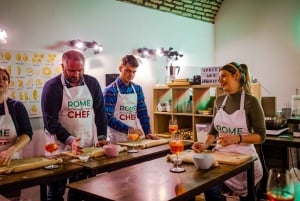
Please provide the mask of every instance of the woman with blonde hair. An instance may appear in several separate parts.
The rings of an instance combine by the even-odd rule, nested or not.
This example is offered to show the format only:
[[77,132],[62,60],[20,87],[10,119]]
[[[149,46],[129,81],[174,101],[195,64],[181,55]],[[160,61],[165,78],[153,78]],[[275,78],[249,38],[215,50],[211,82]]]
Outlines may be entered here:
[[[251,155],[258,158],[258,155],[254,146],[254,144],[260,144],[264,142],[266,133],[264,114],[260,104],[255,96],[251,95],[250,84],[250,78],[247,66],[244,64],[240,64],[233,62],[227,64],[221,68],[219,75],[219,82],[225,93],[225,94],[217,97],[214,106],[214,116],[212,124],[205,142],[195,142],[192,147],[194,151],[201,152],[208,148],[212,143],[216,142],[215,150],[226,152],[232,152]],[[230,189],[240,197],[240,200],[247,200],[247,172],[245,171],[221,183],[204,192],[206,201],[213,201],[224,200],[224,198],[221,194],[224,188],[225,187]],[[255,161],[254,165],[255,185],[261,180],[263,173],[262,166],[259,159]]]

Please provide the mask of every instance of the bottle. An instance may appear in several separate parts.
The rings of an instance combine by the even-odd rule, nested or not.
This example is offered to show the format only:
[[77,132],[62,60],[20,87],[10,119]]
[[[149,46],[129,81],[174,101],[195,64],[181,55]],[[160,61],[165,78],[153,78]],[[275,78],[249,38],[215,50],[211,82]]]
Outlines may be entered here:
[[192,96],[191,94],[187,103],[187,111],[188,113],[192,113]]

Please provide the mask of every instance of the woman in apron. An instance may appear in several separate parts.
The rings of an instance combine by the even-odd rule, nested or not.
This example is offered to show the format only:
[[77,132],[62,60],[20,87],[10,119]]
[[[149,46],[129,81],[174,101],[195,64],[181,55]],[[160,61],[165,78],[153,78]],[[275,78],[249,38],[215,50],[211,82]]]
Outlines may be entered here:
[[[221,68],[219,81],[226,94],[216,98],[214,109],[214,118],[207,138],[205,142],[195,142],[192,147],[194,151],[201,152],[208,148],[212,143],[217,142],[216,145],[215,150],[226,152],[232,152],[244,154],[249,154],[258,158],[258,155],[254,146],[254,144],[260,144],[264,142],[266,130],[265,126],[263,110],[256,97],[252,96],[250,90],[250,78],[247,66],[243,64],[240,65],[234,62],[233,62],[226,65]],[[206,201],[212,201],[225,200],[221,194],[224,187],[231,189],[235,193],[240,196],[240,200],[247,200],[247,173],[245,171],[225,181],[225,182],[215,186],[205,192],[205,197]],[[255,185],[261,180],[263,172],[260,160],[259,159],[255,161],[254,165]]]
[[[0,66],[0,165],[8,165],[12,159],[20,159],[22,156],[22,149],[30,142],[33,133],[28,114],[26,109],[22,102],[9,98],[7,96],[8,87],[10,82],[10,76],[7,70]],[[17,192],[10,195],[4,195],[8,197],[19,195],[20,192]]]

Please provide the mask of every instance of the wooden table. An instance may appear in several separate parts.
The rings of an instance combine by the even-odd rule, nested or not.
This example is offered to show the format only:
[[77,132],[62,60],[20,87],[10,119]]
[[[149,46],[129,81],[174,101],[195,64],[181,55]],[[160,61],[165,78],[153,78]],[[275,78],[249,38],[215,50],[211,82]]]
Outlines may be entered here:
[[[141,150],[137,153],[132,153],[122,152],[116,157],[109,157],[103,156],[105,157],[90,158],[88,162],[82,163],[84,162],[77,161],[76,164],[82,165],[84,169],[89,177],[95,176],[100,173],[113,171],[118,169],[136,164],[164,156],[166,156],[169,152],[170,154],[169,148],[169,144],[162,144],[164,145],[160,145]],[[185,143],[185,147],[186,149],[191,147],[192,143],[190,142],[183,142]]]
[[[1,194],[10,190],[14,191],[38,185],[40,185],[40,195],[41,201],[46,200],[47,196],[47,188],[46,184],[57,181],[65,179],[71,176],[80,172],[86,173],[88,177],[96,176],[96,174],[115,170],[135,164],[163,156],[169,153],[169,144],[165,144],[141,150],[137,153],[129,153],[125,152],[121,153],[118,157],[102,157],[90,159],[87,163],[77,162],[70,162],[71,158],[69,157],[64,157],[64,163],[57,169],[51,170],[47,170],[42,168],[24,172],[11,174],[7,175],[0,175],[0,194]],[[192,142],[185,142],[186,148],[191,146]]]
[[68,188],[73,189],[81,199],[92,201],[97,200],[114,200],[118,201],[125,200],[135,201],[166,200],[188,200],[193,198],[200,193],[220,182],[225,180],[247,169],[248,173],[249,200],[255,200],[253,165],[255,159],[251,159],[239,165],[227,165],[221,164],[219,167],[208,170],[197,170],[193,164],[184,164],[183,167],[187,170],[182,173],[172,173],[169,170],[173,164],[166,161],[166,157],[161,157],[156,159],[138,164],[91,178],[68,184]]
[[41,201],[46,200],[47,194],[46,184],[57,181],[65,179],[83,170],[83,167],[76,164],[62,163],[59,168],[51,170],[47,170],[43,168],[36,169],[28,171],[18,173],[14,173],[7,175],[0,175],[0,194],[7,193],[10,191],[17,191],[22,189],[40,185],[40,195]]

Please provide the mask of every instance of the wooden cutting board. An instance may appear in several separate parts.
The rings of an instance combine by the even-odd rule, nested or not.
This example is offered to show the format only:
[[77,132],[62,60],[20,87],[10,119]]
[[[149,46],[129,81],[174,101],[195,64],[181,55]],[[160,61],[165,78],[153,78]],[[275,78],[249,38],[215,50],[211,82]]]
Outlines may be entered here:
[[[83,148],[84,153],[86,153],[90,156],[88,157],[100,157],[105,155],[105,154],[102,147],[86,147],[88,148]],[[71,152],[73,151],[68,151],[64,152],[61,152],[62,155],[64,155],[75,158],[79,158],[79,155],[76,155]],[[120,152],[127,151],[127,147],[123,147],[121,146]]]
[[142,139],[136,142],[130,142],[132,141],[124,142],[120,142],[117,144],[130,147],[134,146],[138,146],[144,149],[147,148],[160,145],[165,144],[167,144],[169,141],[169,139],[162,139],[156,140],[146,139]]
[[[102,148],[103,147],[89,147],[87,148],[83,148],[84,153],[86,153],[90,156],[88,157],[97,157],[104,156],[104,152]],[[68,156],[74,158],[78,158],[79,156],[80,155],[76,155],[71,152],[73,151],[63,151],[65,152],[61,152],[60,154]]]
[[[222,164],[238,165],[246,161],[252,157],[251,155],[245,154],[233,153],[214,151],[206,151],[203,153],[211,153],[216,161],[217,161]],[[194,151],[190,150],[187,150],[180,154],[180,155],[182,158],[183,162],[189,163],[193,163],[193,157],[196,153]],[[166,157],[169,158],[167,157],[171,158],[173,156],[171,155],[170,155]]]
[[42,157],[31,157],[33,158],[29,158],[12,160],[9,165],[3,166],[0,167],[0,174],[9,174],[13,173],[26,171],[39,168],[45,167],[52,164],[60,164],[64,161],[60,158],[53,159],[49,159]]
[[247,154],[231,153],[226,152],[222,152],[214,151],[212,153],[215,159],[216,160],[220,163],[226,164],[237,165],[242,163],[250,159],[252,156]]

